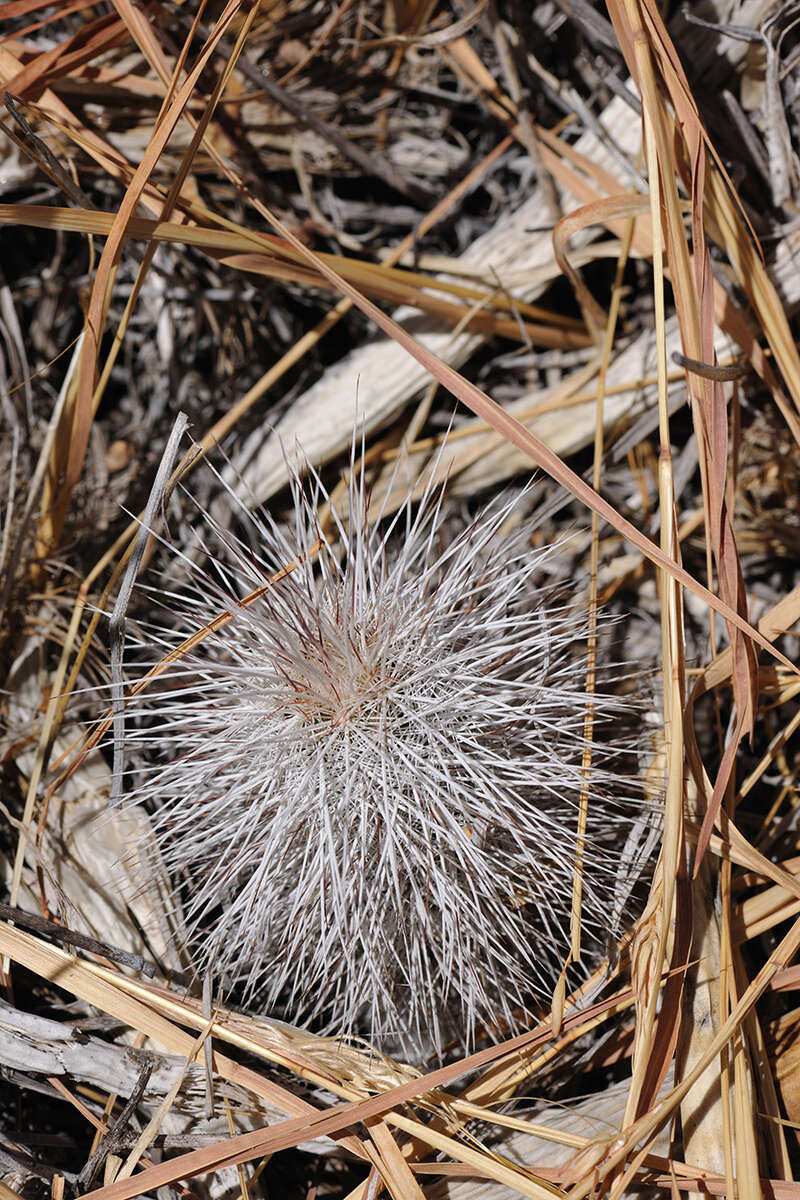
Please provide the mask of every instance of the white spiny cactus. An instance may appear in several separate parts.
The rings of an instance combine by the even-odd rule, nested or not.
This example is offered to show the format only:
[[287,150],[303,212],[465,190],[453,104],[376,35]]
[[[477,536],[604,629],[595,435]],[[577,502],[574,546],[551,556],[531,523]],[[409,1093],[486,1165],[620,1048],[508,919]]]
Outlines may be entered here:
[[[127,801],[152,803],[158,851],[180,897],[186,942],[199,969],[242,988],[248,1002],[337,1031],[362,1033],[411,1053],[441,1046],[452,1032],[467,1042],[485,1022],[517,1024],[533,998],[547,996],[567,953],[584,739],[585,616],[535,588],[544,555],[531,549],[525,529],[504,537],[516,500],[498,502],[452,541],[442,515],[442,491],[432,490],[392,520],[370,523],[364,484],[351,482],[347,511],[333,515],[334,535],[321,539],[317,505],[327,497],[314,476],[309,488],[293,482],[294,520],[283,531],[266,515],[244,515],[244,538],[216,529],[199,565],[189,561],[191,582],[171,596],[172,617],[138,639],[157,658],[228,609],[233,617],[177,660],[129,709],[127,747],[147,763]],[[595,746],[589,788],[589,819],[582,920],[590,935],[605,940],[622,844],[630,826],[635,786],[618,779]],[[627,711],[623,700],[595,696],[595,723],[615,720]],[[252,604],[235,604],[290,562],[296,566]]]

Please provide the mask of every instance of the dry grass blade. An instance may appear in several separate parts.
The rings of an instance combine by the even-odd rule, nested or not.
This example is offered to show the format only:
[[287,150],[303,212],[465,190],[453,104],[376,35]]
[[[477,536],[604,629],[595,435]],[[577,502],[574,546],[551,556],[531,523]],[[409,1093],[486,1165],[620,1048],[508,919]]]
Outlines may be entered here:
[[[319,1113],[299,1100],[214,1051],[215,1069],[225,1077],[242,1082],[285,1110],[309,1114],[230,1140],[136,1175],[135,1179],[98,1190],[105,1200],[118,1200],[158,1185],[155,1180],[171,1181],[223,1165],[234,1165],[323,1134],[348,1136],[348,1129],[354,1124],[387,1114],[394,1122],[394,1110],[409,1100],[427,1095],[462,1074],[522,1048],[547,1040],[552,1035],[548,1023],[537,1029],[366,1100],[335,1106]],[[0,951],[17,961],[145,1032],[160,1044],[186,1054],[199,1052],[196,1043],[152,1007],[159,993],[150,989],[151,1003],[145,1005],[126,993],[131,984],[125,978],[81,962],[9,926],[0,926]],[[490,1177],[516,1186],[522,1194],[541,1200],[553,1192],[501,1163],[483,1164]],[[452,1152],[455,1144],[415,1125],[418,1135],[429,1139],[432,1146],[444,1142]],[[481,1156],[462,1147],[456,1151],[468,1161],[483,1162]],[[146,999],[149,990],[138,986],[134,990]],[[585,1013],[567,1021],[585,1020]],[[596,1006],[600,1012],[609,1005]],[[180,1004],[170,1006],[180,1012]]]
[[[683,234],[677,186],[667,187],[668,234],[666,248],[687,355],[708,363],[713,356],[713,282],[704,226],[704,204],[707,138],[683,74],[658,14],[643,5],[641,30],[629,25],[626,38],[642,47],[645,26],[655,46],[660,77],[680,120],[692,176],[687,184],[692,200],[693,257]],[[708,528],[716,562],[721,597],[746,616],[743,579],[725,496],[728,446],[727,405],[721,384],[689,372],[688,377],[701,456]],[[738,725],[727,745],[696,854],[699,866],[728,781],[739,742],[752,731],[757,687],[755,657],[750,642],[729,626],[734,659],[734,688]],[[681,164],[676,161],[666,113],[648,60],[641,54],[636,65],[647,111],[657,132],[657,154],[662,180],[675,181]],[[740,219],[740,237],[749,240],[750,232]]]
[[[479,288],[396,268],[325,255],[319,257],[372,297],[393,303],[410,305],[454,324],[468,317],[469,323],[488,332],[538,345],[577,348],[590,344],[580,321],[552,313],[536,305],[507,297],[500,289]],[[285,281],[300,282],[310,286],[330,285],[329,279],[299,264],[303,257],[282,241],[268,235],[245,234],[171,222],[132,218],[127,224],[124,237],[146,239],[153,243],[194,246],[228,266]],[[26,224],[33,227],[109,236],[116,220],[112,215],[78,210],[0,204],[0,224]],[[443,301],[430,294],[433,289],[470,302],[469,306]],[[505,319],[498,313],[513,311],[517,316]]]
[[284,225],[273,216],[275,229],[313,264],[359,308],[424,366],[453,395],[521,450],[591,510],[595,512],[631,542],[651,561],[700,598],[739,630],[745,633],[793,672],[800,670],[731,607],[704,587],[666,555],[571,470],[535,436],[497,404],[459,374],[424,348],[400,326],[385,314],[299,242]]
[[[144,1001],[129,993],[124,985],[130,982],[122,975],[118,980],[104,972],[4,923],[0,928],[0,950],[14,961],[23,964],[43,977],[50,979],[61,987],[149,1037],[157,1044],[183,1056],[200,1053],[194,1038],[169,1019],[161,1014],[144,992]],[[241,1084],[286,1113],[314,1115],[320,1111],[297,1096],[255,1072],[241,1066],[214,1049],[214,1070],[221,1077]],[[345,1144],[359,1156],[364,1154],[357,1140],[346,1135]],[[182,1017],[180,1002],[172,1006],[171,1015]],[[204,1022],[200,1017],[200,1029]]]
[[[630,2],[608,6],[642,98],[651,193],[657,197],[653,217],[663,212],[665,248],[686,354],[707,363],[713,359],[714,289],[704,227],[704,203],[707,139],[681,69],[659,14],[645,3]],[[726,499],[728,438],[726,401],[721,383],[690,372],[688,378],[699,447],[707,528],[716,561],[721,597],[746,616],[743,580]],[[730,1142],[727,1094],[717,1093],[708,1042],[728,1008],[718,1013],[713,998],[706,1016],[711,1034],[700,1039],[698,1032],[684,1031],[681,1066],[684,1079],[703,1080],[698,1090],[686,1091],[683,1113],[687,1155],[699,1151],[720,1170],[727,1163],[716,1156],[717,1148]],[[698,843],[695,870],[697,873],[729,781],[739,741],[753,729],[757,686],[757,671],[753,643],[728,623],[731,640],[737,726],[727,745]],[[736,1076],[737,1156],[742,1182],[757,1175],[743,1109],[744,1078],[741,1042],[737,1042],[740,1066]],[[675,179],[687,161],[690,168],[687,189],[691,198],[694,254],[690,256]],[[719,973],[720,941],[704,939],[694,951],[717,956],[705,965],[707,981]],[[682,686],[665,701],[674,739],[681,727]],[[663,97],[670,96],[685,144],[685,161],[676,161],[672,115]],[[671,476],[662,494],[662,530],[672,521]],[[653,1094],[643,1095],[635,1073],[629,1114],[635,1115],[637,1103],[652,1104]],[[664,657],[665,673],[680,662],[682,636]],[[681,631],[678,613],[662,619],[662,628]],[[664,863],[665,879],[680,871],[680,857]],[[663,285],[658,276],[660,253],[654,244],[657,305]],[[683,755],[682,738],[679,755],[671,760],[670,779],[681,770]],[[712,894],[706,879],[705,906],[701,889],[695,890],[702,915]],[[682,812],[682,787],[666,810]],[[693,979],[695,1013],[701,1001],[700,979]],[[658,970],[667,939],[664,930],[653,969]],[[669,453],[669,431],[662,427],[662,456]],[[642,1036],[656,1017],[652,998]],[[671,1012],[671,1025],[677,1036],[679,1004]],[[671,916],[672,896],[665,892],[665,919]],[[662,1050],[664,1064],[671,1057],[672,1045]],[[699,931],[713,918],[700,916]],[[617,1192],[624,1186],[625,1174],[617,1180]]]
[[43,541],[54,544],[63,525],[72,490],[81,474],[93,413],[96,367],[111,285],[128,226],[155,165],[177,124],[201,74],[210,60],[217,45],[240,7],[239,0],[230,0],[216,23],[214,32],[199,54],[192,69],[180,87],[153,136],[144,158],[135,173],[116,215],[98,266],[86,317],[86,334],[80,358],[74,401],[65,415],[67,424],[59,441],[59,454],[69,447],[66,459],[53,464],[52,478],[64,480],[49,497],[47,527]]
[[[797,1172],[800,886],[797,792],[800,432],[795,207],[797,13],[779,4],[761,17],[736,0],[710,24],[650,0],[607,0],[608,20],[583,1],[487,3],[189,0],[168,15],[155,4],[0,0],[0,90],[8,90],[0,211],[0,403],[8,435],[0,440],[0,630],[3,798],[9,829],[0,870],[13,902],[0,926],[3,979],[17,990],[3,1002],[0,1064],[15,1095],[0,1156],[0,1200],[21,1200],[25,1169],[59,1200],[75,1180],[101,1200],[125,1200],[164,1186],[202,1197],[237,1183],[243,1196],[325,1193],[349,1200],[625,1196],[648,1191],[800,1200]],[[392,1017],[374,1049],[345,1035],[326,1038],[299,1028],[309,975],[250,1010],[242,981],[205,979],[202,1001],[171,972],[192,968],[179,927],[199,891],[198,939],[209,941],[232,892],[173,859],[149,891],[126,861],[118,888],[104,868],[123,843],[155,853],[174,798],[149,786],[167,767],[203,773],[205,744],[190,707],[211,689],[190,675],[219,641],[227,665],[237,627],[298,581],[325,577],[319,554],[350,483],[341,448],[351,440],[354,404],[364,428],[360,469],[373,509],[363,528],[378,537],[449,473],[441,546],[503,482],[542,471],[506,522],[533,519],[522,560],[552,544],[547,577],[586,610],[588,697],[612,659],[620,697],[661,673],[635,771],[665,820],[641,835],[650,857],[632,896],[615,877],[608,909],[637,913],[613,947],[592,921],[592,776],[606,752],[598,705],[587,707],[570,830],[575,831],[555,996],[519,994],[475,1020],[472,1043],[421,1036],[415,1066],[402,1066]],[[267,557],[262,529],[246,541],[255,574],[198,606],[191,582],[222,561],[260,503],[282,531],[296,441],[308,455],[320,522],[300,549]],[[131,584],[148,533],[130,515],[142,511],[175,411],[187,411],[198,450],[171,473],[168,508]],[[109,753],[121,695],[119,631],[106,619],[127,604],[126,691],[126,770]],[[168,697],[177,721],[165,746],[152,737],[155,707]],[[229,827],[233,788],[212,772],[208,792]],[[146,797],[123,830],[106,794]],[[595,612],[608,604],[618,617],[610,647],[595,635]],[[243,785],[242,835],[227,839],[243,863],[253,806]],[[502,885],[497,912],[522,907],[526,893]],[[237,737],[222,733],[232,764],[249,765]],[[461,733],[441,737],[460,764],[469,753]],[[346,938],[343,974],[356,979],[360,963]],[[304,823],[285,840],[314,855]],[[359,986],[350,1029],[366,1033]],[[79,339],[80,353],[68,370],[59,353]],[[450,961],[439,974],[465,995]],[[558,1123],[559,1106],[585,1124]],[[582,1085],[604,1091],[575,1103]],[[369,786],[357,806],[372,816]]]
[[692,1069],[664,1100],[635,1122],[627,1127],[619,1137],[609,1141],[610,1152],[601,1167],[595,1160],[590,1172],[568,1192],[571,1200],[580,1200],[592,1192],[598,1181],[608,1177],[624,1164],[638,1144],[651,1135],[670,1117],[679,1103],[738,1030],[746,1016],[769,985],[772,977],[794,957],[800,948],[800,921],[797,921],[749,985],[728,1017]]
[[22,94],[28,90],[50,86],[60,78],[92,60],[97,56],[123,43],[127,38],[125,27],[113,14],[107,14],[85,24],[77,34],[56,45],[46,52],[35,57],[28,66],[19,70],[10,80],[8,90],[15,94]]

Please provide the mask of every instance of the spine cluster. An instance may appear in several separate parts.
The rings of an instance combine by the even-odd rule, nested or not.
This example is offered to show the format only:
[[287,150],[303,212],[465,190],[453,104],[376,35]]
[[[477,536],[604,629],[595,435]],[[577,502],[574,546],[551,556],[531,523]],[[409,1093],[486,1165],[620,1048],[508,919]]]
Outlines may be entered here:
[[[333,514],[334,534],[323,537],[318,522],[319,480],[307,488],[294,481],[294,520],[283,530],[265,514],[245,517],[245,534],[238,538],[217,529],[189,584],[173,597],[172,612],[138,647],[160,657],[227,609],[232,618],[179,659],[130,709],[128,747],[148,764],[127,801],[151,804],[158,855],[175,884],[185,942],[199,970],[242,989],[245,1000],[337,1032],[359,1032],[411,1055],[442,1047],[451,1035],[468,1042],[486,1025],[518,1026],[534,1000],[548,993],[567,955],[587,703],[581,649],[586,617],[536,589],[543,553],[531,550],[525,529],[504,537],[516,500],[498,502],[453,539],[449,537],[439,490],[387,521],[371,522],[364,483],[351,482],[347,511]],[[588,786],[589,822],[583,869],[583,926],[604,945],[625,865],[620,850],[638,807],[600,747],[594,745]],[[594,696],[595,728],[626,715],[622,700]],[[296,565],[252,604],[238,603],[291,562]]]

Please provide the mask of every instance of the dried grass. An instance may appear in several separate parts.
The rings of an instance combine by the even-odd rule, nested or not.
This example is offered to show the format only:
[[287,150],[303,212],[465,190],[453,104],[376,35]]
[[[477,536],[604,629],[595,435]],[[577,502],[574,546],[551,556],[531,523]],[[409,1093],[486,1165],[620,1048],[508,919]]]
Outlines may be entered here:
[[[26,240],[33,276],[0,283],[5,494],[0,542],[4,625],[6,876],[11,902],[59,925],[80,925],[97,947],[83,956],[5,920],[0,925],[6,998],[31,1020],[57,996],[105,1018],[153,1056],[180,1055],[188,1066],[158,1098],[139,1097],[145,1124],[132,1143],[114,1123],[125,1101],[75,1077],[37,1074],[35,1049],[53,1064],[49,1034],[28,1029],[33,1066],[7,1078],[11,1090],[47,1085],[40,1133],[69,1105],[102,1147],[88,1195],[123,1200],[168,1185],[189,1195],[261,1194],[277,1152],[302,1145],[319,1156],[322,1194],[364,1198],[475,1194],[582,1197],[647,1189],[795,1197],[798,1011],[791,1008],[800,932],[795,776],[798,680],[792,631],[800,616],[796,526],[800,367],[783,259],[793,248],[779,211],[798,184],[780,147],[798,131],[781,107],[781,8],[751,40],[768,47],[762,118],[779,246],[768,266],[747,211],[708,132],[671,34],[652,0],[608,0],[609,19],[570,0],[573,28],[640,105],[609,95],[604,112],[586,103],[587,52],[566,80],[517,43],[548,6],[511,21],[493,5],[460,6],[266,3],[145,10],[124,0],[49,8],[34,0],[1,4],[0,83],[12,98],[4,120],[11,202],[0,204],[0,225],[47,231],[56,251],[51,276]],[[473,496],[535,463],[566,509],[542,520],[541,538],[572,522],[591,529],[566,572],[583,571],[589,609],[613,597],[657,626],[651,658],[663,681],[652,776],[666,775],[661,851],[641,917],[607,963],[570,995],[563,983],[533,1029],[431,1070],[413,1070],[365,1047],[196,1000],[170,976],[181,969],[158,913],[116,904],[81,825],[104,804],[111,773],[97,750],[111,717],[80,735],[67,714],[105,652],[101,614],[116,597],[138,530],[116,507],[141,508],[176,401],[162,378],[158,403],[124,406],[149,342],[186,360],[194,337],[198,380],[209,362],[232,400],[204,391],[191,414],[202,453],[226,439],[234,470],[262,501],[280,494],[296,433],[319,464],[335,460],[350,435],[357,379],[375,491],[391,511],[392,464],[400,454],[423,483],[434,466],[449,395],[467,407],[452,434],[452,493]],[[544,214],[542,231],[499,210],[483,224],[469,213],[469,194],[492,181],[511,153],[541,173],[531,210]],[[74,1185],[85,1160],[53,1166],[10,1127],[3,1131],[0,1195],[20,1196],[24,1173],[46,1180],[56,1200]],[[580,1078],[595,1086],[596,1134],[559,1131],[551,1105],[521,1117],[499,1109],[523,1089],[570,1100]],[[160,1158],[151,1145],[182,1107],[203,1067],[207,1084],[181,1128],[193,1135],[226,1106],[231,1133]],[[481,116],[470,159],[448,135],[449,95]],[[162,982],[110,962],[103,942],[146,957],[157,945]],[[752,371],[740,386],[701,369],[732,353]],[[513,344],[522,375],[511,388],[496,339]],[[163,278],[193,301],[185,335]],[[540,115],[531,111],[519,71],[546,89]],[[477,352],[490,386],[485,392],[460,369]],[[541,295],[562,274],[572,289],[577,317],[562,297]],[[458,220],[488,256],[459,252]],[[580,879],[574,891],[573,956],[580,956]],[[76,245],[87,246],[82,280],[64,259]],[[190,453],[172,479],[195,477],[201,456]],[[350,356],[325,348],[334,327]],[[541,1138],[571,1150],[548,1159]],[[487,393],[496,382],[510,389],[499,404]],[[679,410],[685,385],[691,421]]]

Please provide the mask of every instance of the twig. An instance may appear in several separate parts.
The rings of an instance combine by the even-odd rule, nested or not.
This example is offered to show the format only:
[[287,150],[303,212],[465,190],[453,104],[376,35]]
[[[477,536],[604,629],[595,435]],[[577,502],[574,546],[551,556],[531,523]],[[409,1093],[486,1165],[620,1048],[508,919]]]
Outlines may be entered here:
[[108,1155],[121,1148],[128,1124],[143,1096],[153,1070],[153,1061],[146,1061],[142,1066],[134,1090],[118,1117],[78,1175],[77,1181],[78,1191],[81,1193],[91,1188]]
[[26,119],[17,107],[17,100],[7,91],[3,92],[3,103],[20,130],[18,134],[5,125],[5,132],[40,168],[65,194],[76,207],[95,210],[96,206],[62,166],[45,142],[35,133]]
[[36,914],[28,913],[16,907],[0,902],[0,919],[10,920],[16,925],[47,936],[64,945],[71,945],[119,963],[151,978],[156,975],[156,966],[140,956],[120,948],[111,946],[92,937],[67,928]]
[[[242,73],[255,84],[266,91],[274,100],[305,125],[335,146],[339,151],[366,174],[377,178],[415,204],[427,208],[438,199],[431,190],[418,183],[408,182],[383,156],[368,152],[345,136],[333,125],[316,116],[305,104],[283,88],[267,74],[265,68],[252,63],[241,56],[237,64]],[[219,45],[220,54],[229,54],[231,48],[222,40]]]
[[157,510],[166,497],[169,478],[180,440],[188,424],[188,417],[183,413],[179,413],[172,428],[143,516],[109,624],[110,650],[112,680],[111,684],[114,740],[111,797],[111,804],[118,802],[122,794],[123,749],[124,739],[124,697],[122,673],[122,661],[126,610],[138,571],[151,533]]

